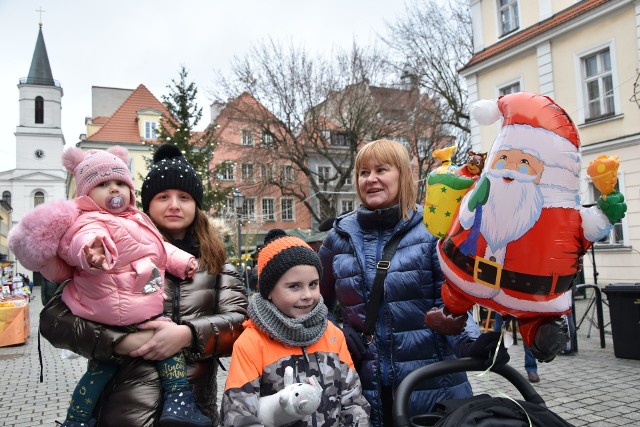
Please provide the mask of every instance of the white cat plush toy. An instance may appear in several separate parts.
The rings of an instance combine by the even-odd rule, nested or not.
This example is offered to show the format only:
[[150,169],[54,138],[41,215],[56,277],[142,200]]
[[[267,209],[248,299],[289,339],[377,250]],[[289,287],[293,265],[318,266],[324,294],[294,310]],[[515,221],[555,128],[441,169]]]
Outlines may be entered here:
[[264,396],[259,399],[258,417],[266,427],[276,427],[286,425],[299,420],[315,412],[319,406],[322,395],[322,388],[314,376],[310,377],[302,383],[293,383],[293,367],[286,367],[284,377],[284,389],[270,396]]

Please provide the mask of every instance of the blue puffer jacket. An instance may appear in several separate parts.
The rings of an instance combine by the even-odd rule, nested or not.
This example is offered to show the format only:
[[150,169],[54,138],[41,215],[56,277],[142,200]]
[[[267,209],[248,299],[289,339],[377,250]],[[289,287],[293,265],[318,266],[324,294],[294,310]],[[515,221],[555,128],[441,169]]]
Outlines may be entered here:
[[[440,360],[453,359],[460,343],[477,338],[479,331],[477,324],[469,319],[465,332],[457,336],[446,336],[434,333],[423,325],[425,311],[442,304],[440,290],[443,280],[435,249],[437,241],[423,226],[423,209],[419,205],[408,219],[399,220],[397,207],[373,211],[362,207],[337,219],[319,251],[323,267],[322,293],[331,313],[337,300],[341,307],[345,326],[350,326],[358,333],[363,330],[366,308],[375,275],[377,262],[387,241],[396,233],[404,233],[393,258],[385,280],[384,293],[376,324],[375,339],[368,349],[359,372],[365,396],[371,405],[371,426],[378,427],[383,425],[383,411],[391,408],[383,408],[380,397],[382,386],[396,388],[406,375],[418,368]],[[444,399],[469,397],[472,393],[465,372],[429,380],[417,387],[411,397],[410,410],[411,415],[430,412],[435,403]]]

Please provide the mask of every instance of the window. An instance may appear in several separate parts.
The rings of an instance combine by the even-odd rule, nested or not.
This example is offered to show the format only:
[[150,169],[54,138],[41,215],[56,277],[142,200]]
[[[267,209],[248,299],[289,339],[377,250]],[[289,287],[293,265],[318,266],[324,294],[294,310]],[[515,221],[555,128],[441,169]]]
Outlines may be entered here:
[[347,185],[352,185],[352,176],[350,173],[345,179],[345,180],[344,184]]
[[242,181],[247,182],[253,182],[254,180],[254,165],[250,163],[244,163],[243,165],[242,163],[241,173],[241,177]]
[[410,142],[408,138],[404,136],[396,136],[392,138],[392,139],[400,143],[411,152]]
[[2,200],[10,206],[11,206],[11,192],[9,191],[4,191],[2,194]]
[[243,205],[243,212],[246,219],[251,221],[255,221],[256,214],[255,209],[255,199],[253,198],[245,198]]
[[[611,231],[609,235],[602,240],[596,243],[600,245],[624,245],[624,238],[623,225],[622,221],[614,224]],[[589,181],[588,188],[588,194],[591,199],[592,203],[597,203],[597,201],[601,195],[600,191],[599,191],[591,181]],[[619,191],[619,185],[620,181],[618,180],[615,187],[615,191]]]
[[329,182],[331,170],[332,169],[328,166],[318,166],[318,169],[319,183],[325,183]]
[[145,124],[145,134],[144,138],[147,139],[156,139],[157,137],[157,122],[153,121],[146,121]]
[[252,146],[253,144],[253,140],[252,131],[248,129],[243,129],[242,132],[242,145],[247,146]]
[[294,208],[293,199],[289,198],[282,198],[281,201],[281,215],[282,221],[293,221],[294,219]]
[[331,142],[331,132],[328,130],[322,130],[321,133],[322,142],[328,144]]
[[604,117],[614,115],[614,109],[613,77],[610,50],[608,48],[582,58],[583,90],[585,95],[586,109],[586,121],[597,119]]
[[272,134],[269,132],[263,132],[262,137],[262,144],[267,147],[270,147],[274,145],[274,139],[273,134]]
[[270,198],[263,198],[262,201],[262,215],[263,221],[275,221],[275,212],[274,205],[275,207],[274,199]]
[[520,82],[516,82],[507,85],[503,87],[499,88],[499,95],[501,96],[519,92],[521,91],[520,86]]
[[332,136],[331,141],[331,145],[336,146],[344,147],[348,147],[349,145],[348,134],[345,132],[335,132]]
[[418,138],[417,143],[417,147],[418,155],[419,157],[425,159],[423,158],[431,157],[430,149],[432,148],[431,140],[428,138]]
[[36,124],[40,124],[44,123],[44,100],[42,96],[37,96],[35,99],[35,122]]
[[219,166],[218,179],[223,180],[230,181],[234,181],[235,179],[235,165],[231,163],[224,163]]
[[41,191],[37,191],[34,195],[34,207],[44,203],[45,199],[44,193]]
[[261,167],[262,180],[266,183],[273,182],[274,180],[273,165],[270,164],[266,165],[262,164]]
[[224,201],[224,212],[235,217],[235,209],[234,202],[232,197],[227,197]]
[[517,30],[519,26],[518,13],[518,0],[498,0],[498,8],[501,36],[503,36],[513,31]]
[[295,179],[293,167],[289,165],[284,165],[286,166],[281,166],[281,178],[283,182],[294,182],[294,177]]
[[340,214],[347,212],[350,212],[354,210],[354,204],[353,200],[341,200],[341,209]]

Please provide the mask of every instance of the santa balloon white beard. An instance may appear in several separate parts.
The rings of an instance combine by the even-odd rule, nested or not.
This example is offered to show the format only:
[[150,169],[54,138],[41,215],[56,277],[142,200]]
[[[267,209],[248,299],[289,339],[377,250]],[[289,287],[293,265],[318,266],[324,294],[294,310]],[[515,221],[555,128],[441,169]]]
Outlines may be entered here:
[[[510,242],[517,240],[528,231],[539,218],[543,205],[543,197],[538,185],[534,181],[539,175],[529,175],[510,170],[503,170],[489,169],[486,173],[491,185],[487,202],[483,209],[482,216],[481,231],[489,247],[495,252]],[[506,182],[503,178],[512,178],[511,182]]]

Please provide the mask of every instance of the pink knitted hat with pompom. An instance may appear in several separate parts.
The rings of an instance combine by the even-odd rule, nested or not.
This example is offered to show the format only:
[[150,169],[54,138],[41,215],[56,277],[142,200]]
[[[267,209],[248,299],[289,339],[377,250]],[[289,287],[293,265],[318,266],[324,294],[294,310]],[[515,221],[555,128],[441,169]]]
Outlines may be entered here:
[[76,196],[86,196],[94,187],[103,182],[111,180],[118,180],[127,184],[131,190],[131,204],[133,204],[135,194],[131,174],[128,167],[130,160],[128,152],[125,148],[118,146],[114,146],[105,151],[92,149],[92,150],[85,151],[79,148],[73,147],[65,151],[62,158],[63,164],[68,171],[74,175],[76,182]]

